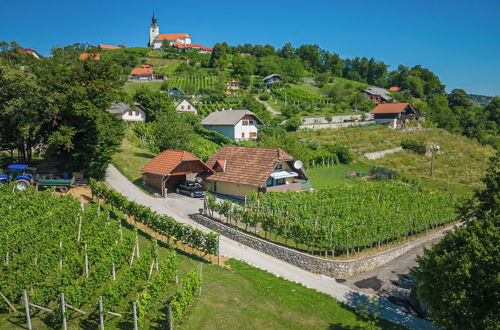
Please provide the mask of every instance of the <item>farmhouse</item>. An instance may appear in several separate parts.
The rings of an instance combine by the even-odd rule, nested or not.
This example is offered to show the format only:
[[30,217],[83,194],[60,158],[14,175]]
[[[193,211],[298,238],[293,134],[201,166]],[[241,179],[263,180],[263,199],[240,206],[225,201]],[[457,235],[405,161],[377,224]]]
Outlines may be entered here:
[[40,59],[44,57],[35,50],[31,48],[21,48],[21,52],[25,54],[29,54],[33,56],[37,59]]
[[103,44],[99,44],[98,46],[100,49],[107,50],[111,50],[123,48],[126,48],[125,45],[122,44],[118,46],[107,45]]
[[107,110],[108,112],[125,121],[140,122],[145,122],[146,118],[146,111],[144,107],[140,104],[136,102],[132,105],[122,102],[113,103],[110,109]]
[[215,172],[205,179],[205,188],[210,191],[226,195],[238,197],[243,197],[248,193],[254,191],[264,192],[269,191],[298,191],[310,187],[309,180],[304,171],[300,162],[295,161],[289,154],[278,148],[257,148],[238,146],[224,146],[217,150],[206,163]]
[[391,100],[390,93],[386,90],[382,88],[374,87],[370,87],[368,88],[363,90],[363,93],[366,98],[371,101],[378,104],[381,103],[386,103],[390,101]]
[[258,125],[262,125],[263,123],[254,113],[248,110],[223,110],[210,113],[201,123],[207,129],[216,131],[227,137],[236,141],[243,141],[256,140],[258,132]]
[[393,86],[389,88],[389,91],[392,92],[401,92],[401,87],[395,86]]
[[185,49],[187,51],[192,50],[196,50],[200,53],[211,53],[213,49],[213,47],[208,47],[198,44],[188,44],[176,42],[175,42],[171,45],[175,48],[181,49]]
[[280,75],[276,74],[272,74],[270,75],[269,75],[264,78],[263,79],[264,84],[268,85],[281,82],[283,81],[283,79]]
[[158,191],[161,197],[166,197],[167,193],[174,191],[177,186],[188,178],[193,178],[198,176],[202,177],[213,173],[213,170],[198,158],[186,151],[172,150],[165,150],[154,158],[141,169],[142,173],[142,181]]
[[229,82],[228,81],[227,88],[228,89],[235,90],[239,90],[241,87],[240,83],[239,83],[234,79]]
[[185,94],[181,91],[181,90],[176,87],[174,87],[168,91],[168,95],[177,96],[181,96]]
[[192,113],[196,115],[197,115],[198,112],[196,107],[190,102],[188,100],[184,99],[176,105],[176,111],[179,113]]
[[374,119],[377,124],[387,125],[391,128],[400,128],[405,126],[411,120],[415,120],[416,110],[411,104],[407,103],[387,103],[378,105],[370,112],[374,115]]

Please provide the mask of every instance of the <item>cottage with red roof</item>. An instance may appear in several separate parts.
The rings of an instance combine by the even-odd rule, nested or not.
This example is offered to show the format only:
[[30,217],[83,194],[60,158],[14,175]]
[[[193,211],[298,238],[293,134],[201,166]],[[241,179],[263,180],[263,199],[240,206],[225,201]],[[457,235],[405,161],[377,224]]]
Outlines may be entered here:
[[155,74],[154,69],[148,64],[144,64],[140,66],[142,67],[134,68],[131,71],[132,81],[139,81],[158,80],[164,80],[165,76],[161,74]]
[[165,150],[154,158],[141,169],[142,173],[142,181],[159,192],[161,197],[166,197],[167,193],[174,192],[178,186],[189,178],[193,179],[198,176],[202,177],[215,173],[210,167],[198,158],[186,151],[174,150]]
[[85,60],[89,59],[94,60],[101,60],[101,58],[100,54],[96,53],[83,53],[79,55],[79,60]]
[[387,125],[391,128],[398,128],[405,127],[410,120],[415,120],[416,112],[415,108],[411,104],[407,103],[382,103],[384,104],[379,104],[370,112],[374,115],[374,119],[377,124]]
[[150,26],[150,32],[149,41],[148,45],[155,50],[160,50],[164,42],[168,42],[171,46],[175,43],[187,44],[191,44],[191,37],[186,33],[164,34],[160,34],[159,26],[158,26],[156,17],[153,12],[152,22]]
[[259,148],[240,146],[225,146],[218,149],[210,158],[206,164],[213,170],[213,174],[209,175],[204,181],[206,189],[217,193],[241,198],[250,192],[261,192],[274,191],[278,192],[293,191],[298,191],[312,188],[309,180],[304,170],[301,162],[297,161],[290,155],[281,149],[277,148]]

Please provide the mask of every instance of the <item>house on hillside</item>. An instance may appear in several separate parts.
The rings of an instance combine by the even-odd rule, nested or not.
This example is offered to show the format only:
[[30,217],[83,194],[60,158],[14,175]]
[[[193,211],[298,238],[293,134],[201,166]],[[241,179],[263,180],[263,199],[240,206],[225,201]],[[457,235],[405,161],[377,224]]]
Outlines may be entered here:
[[202,120],[201,124],[207,129],[216,131],[227,137],[236,141],[242,141],[257,140],[258,134],[258,125],[263,125],[263,122],[252,112],[248,110],[223,110],[210,113],[207,117]]
[[369,100],[373,102],[378,104],[381,103],[386,103],[390,101],[391,100],[390,93],[386,90],[382,88],[374,87],[370,87],[368,88],[363,90],[363,95]]
[[283,80],[283,79],[280,75],[276,74],[272,74],[267,76],[261,80],[265,83],[263,84],[270,85],[276,83],[282,82]]
[[176,111],[179,113],[192,113],[196,115],[197,115],[198,112],[196,107],[189,101],[185,99],[184,99],[176,105]]
[[101,55],[97,53],[83,53],[79,55],[79,60],[85,60],[89,59],[96,60],[101,60]]
[[126,48],[125,45],[121,44],[119,46],[115,46],[109,45],[100,44],[97,46],[101,49],[106,50],[111,50],[123,48]]
[[25,54],[29,54],[33,56],[37,59],[40,59],[44,57],[35,50],[31,48],[21,48],[21,52]]
[[290,191],[299,191],[305,189],[311,188],[309,180],[303,168],[301,162],[295,161],[293,157],[279,148],[258,148],[239,146],[225,146],[218,149],[207,161],[207,165],[213,170],[213,174],[209,175],[204,182],[207,190],[217,193],[241,198],[250,192],[256,192],[277,191],[281,192]]
[[188,152],[176,150],[165,150],[154,158],[141,169],[143,182],[158,191],[160,197],[166,197],[167,193],[174,192],[178,185],[184,181],[189,180],[193,181],[197,177],[205,177],[215,172],[201,160]]
[[389,88],[389,91],[392,92],[400,92],[402,91],[401,87],[395,86],[393,86]]
[[409,121],[415,120],[416,112],[415,108],[411,104],[407,103],[388,103],[384,104],[379,104],[370,112],[373,114],[375,122],[378,124],[386,125],[392,128],[401,128],[406,126]]
[[140,104],[136,102],[132,105],[123,102],[113,103],[110,109],[106,111],[125,121],[138,122],[145,122],[146,118],[146,109]]
[[140,66],[142,67],[137,68],[133,68],[131,71],[132,80],[138,80],[142,81],[149,80],[153,80],[154,74],[154,70],[151,66],[147,64],[144,64]]
[[227,83],[227,89],[234,90],[239,90],[241,88],[241,84],[239,83],[234,79],[232,80],[231,81]]
[[168,95],[175,96],[183,96],[184,94],[181,90],[176,87],[174,87],[169,90],[168,91]]

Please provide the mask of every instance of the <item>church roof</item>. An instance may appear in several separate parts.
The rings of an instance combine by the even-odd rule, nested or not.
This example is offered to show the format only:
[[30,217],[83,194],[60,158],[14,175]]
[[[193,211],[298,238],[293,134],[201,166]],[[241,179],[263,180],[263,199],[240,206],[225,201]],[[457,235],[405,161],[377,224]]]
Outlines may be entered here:
[[170,40],[168,41],[176,40],[182,38],[190,38],[189,34],[185,33],[176,33],[174,34],[160,34],[154,39],[157,40]]

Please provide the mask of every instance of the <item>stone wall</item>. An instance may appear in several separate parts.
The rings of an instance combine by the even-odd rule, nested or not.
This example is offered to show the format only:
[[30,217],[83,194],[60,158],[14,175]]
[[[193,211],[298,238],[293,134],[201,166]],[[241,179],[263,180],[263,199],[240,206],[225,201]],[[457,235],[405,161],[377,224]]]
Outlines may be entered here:
[[191,218],[204,226],[218,232],[222,235],[240,243],[311,272],[325,275],[336,278],[345,278],[374,269],[394,259],[408,251],[420,245],[443,236],[445,232],[454,228],[453,226],[444,229],[426,236],[409,242],[374,255],[368,256],[363,258],[347,260],[331,260],[313,256],[284,247],[230,228],[221,223],[199,214],[192,214]]
[[380,151],[372,152],[368,152],[363,154],[367,159],[374,160],[384,157],[385,155],[403,150],[402,147],[397,147],[393,148]]

